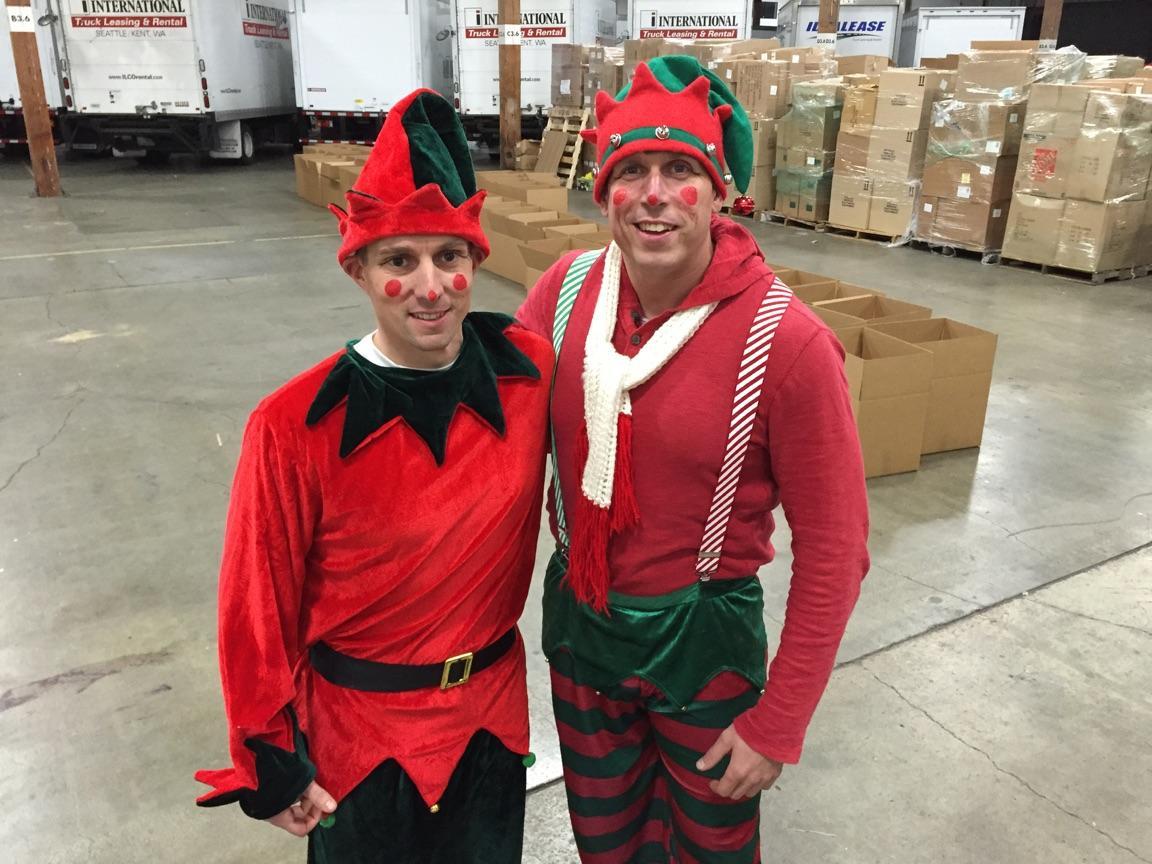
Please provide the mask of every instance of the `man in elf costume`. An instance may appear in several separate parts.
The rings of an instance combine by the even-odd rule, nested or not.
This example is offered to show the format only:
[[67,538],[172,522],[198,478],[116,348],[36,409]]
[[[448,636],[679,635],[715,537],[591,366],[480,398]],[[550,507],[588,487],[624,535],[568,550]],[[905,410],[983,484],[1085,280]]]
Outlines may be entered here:
[[[730,181],[746,189],[751,162],[751,132],[746,115],[722,82],[689,57],[664,57],[639,65],[632,83],[616,99],[597,93],[595,142],[599,166],[593,194],[609,221],[615,242],[606,250],[567,256],[544,274],[517,315],[526,327],[555,340],[557,363],[551,412],[558,486],[550,510],[559,548],[547,567],[543,624],[571,818],[583,862],[759,862],[759,799],[788,763],[798,762],[807,725],[827,683],[842,635],[868,566],[866,491],[839,342],[772,273],[748,231],[717,215]],[[792,534],[793,568],[780,646],[768,667],[759,568],[774,558],[772,509],[782,503]]]
[[198,800],[203,807],[238,802],[246,814],[309,838],[309,861],[342,864],[412,862],[520,862],[529,738],[525,657],[516,625],[526,598],[539,531],[552,345],[498,313],[468,313],[474,269],[490,251],[478,221],[485,192],[477,192],[465,136],[452,106],[432,90],[419,90],[393,107],[344,211],[335,208],[343,238],[338,261],[372,303],[376,330],[295,378],[261,402],[248,421],[231,498],[220,581],[219,650],[233,767],[196,774],[215,789]]

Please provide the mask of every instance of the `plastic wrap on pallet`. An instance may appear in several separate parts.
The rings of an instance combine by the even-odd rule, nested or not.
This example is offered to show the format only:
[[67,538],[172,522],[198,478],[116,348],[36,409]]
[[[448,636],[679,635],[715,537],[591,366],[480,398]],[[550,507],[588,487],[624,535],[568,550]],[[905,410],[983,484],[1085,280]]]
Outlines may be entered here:
[[956,97],[966,101],[1015,101],[1026,98],[1034,85],[1044,83],[1058,84],[1076,82],[1086,77],[1087,67],[1086,54],[1072,46],[1067,46],[1054,51],[1025,50],[975,50],[962,54],[959,58]]
[[1007,222],[1026,106],[1023,101],[989,102],[946,99],[933,105],[920,201],[917,206],[916,238],[924,242],[984,253],[1000,250]]
[[840,78],[795,82],[792,88],[792,108],[777,122],[775,212],[807,222],[827,222],[836,145],[843,107],[844,91]]
[[1149,215],[1148,194],[1152,162],[1152,95],[1099,90],[1084,85],[1039,85],[1033,89],[1024,131],[1004,249],[1005,257],[1093,274],[1127,269],[1148,264]]
[[1144,58],[1134,56],[1118,55],[1088,55],[1085,60],[1085,79],[1100,79],[1125,78],[1136,75],[1141,71],[1145,64]]

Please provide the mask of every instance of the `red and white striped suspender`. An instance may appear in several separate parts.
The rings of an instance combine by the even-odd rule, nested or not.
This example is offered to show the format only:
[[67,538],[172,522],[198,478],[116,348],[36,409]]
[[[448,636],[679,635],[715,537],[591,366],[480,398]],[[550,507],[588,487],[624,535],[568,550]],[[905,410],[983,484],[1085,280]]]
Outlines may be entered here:
[[708,581],[718,569],[741,472],[748,449],[765,378],[767,365],[777,327],[792,297],[791,289],[776,278],[764,297],[751,325],[738,373],[731,419],[725,453],[697,558],[696,571],[701,581]]

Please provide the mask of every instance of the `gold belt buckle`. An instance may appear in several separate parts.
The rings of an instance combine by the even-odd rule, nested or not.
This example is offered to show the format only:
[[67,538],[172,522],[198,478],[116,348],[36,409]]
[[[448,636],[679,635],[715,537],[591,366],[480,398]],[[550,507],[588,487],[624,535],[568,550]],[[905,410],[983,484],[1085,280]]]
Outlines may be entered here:
[[[473,652],[469,652],[446,659],[444,663],[440,686],[441,691],[462,685],[468,681],[471,673],[473,661]],[[460,663],[464,664],[461,677],[457,680],[453,680],[452,671],[455,665]]]

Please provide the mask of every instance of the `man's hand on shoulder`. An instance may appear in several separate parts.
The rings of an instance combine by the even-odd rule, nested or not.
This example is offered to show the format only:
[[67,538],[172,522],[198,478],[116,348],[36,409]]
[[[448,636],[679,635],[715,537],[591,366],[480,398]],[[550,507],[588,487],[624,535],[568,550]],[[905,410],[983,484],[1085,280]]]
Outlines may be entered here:
[[333,813],[336,808],[336,802],[323,788],[313,781],[305,790],[298,801],[276,815],[271,817],[267,821],[295,836],[306,837],[320,821]]
[[762,755],[750,747],[736,731],[734,726],[730,725],[720,735],[716,741],[696,764],[698,771],[709,771],[726,755],[730,756],[728,767],[720,780],[710,781],[709,786],[715,794],[737,800],[751,797],[772,787],[782,772],[783,764]]

